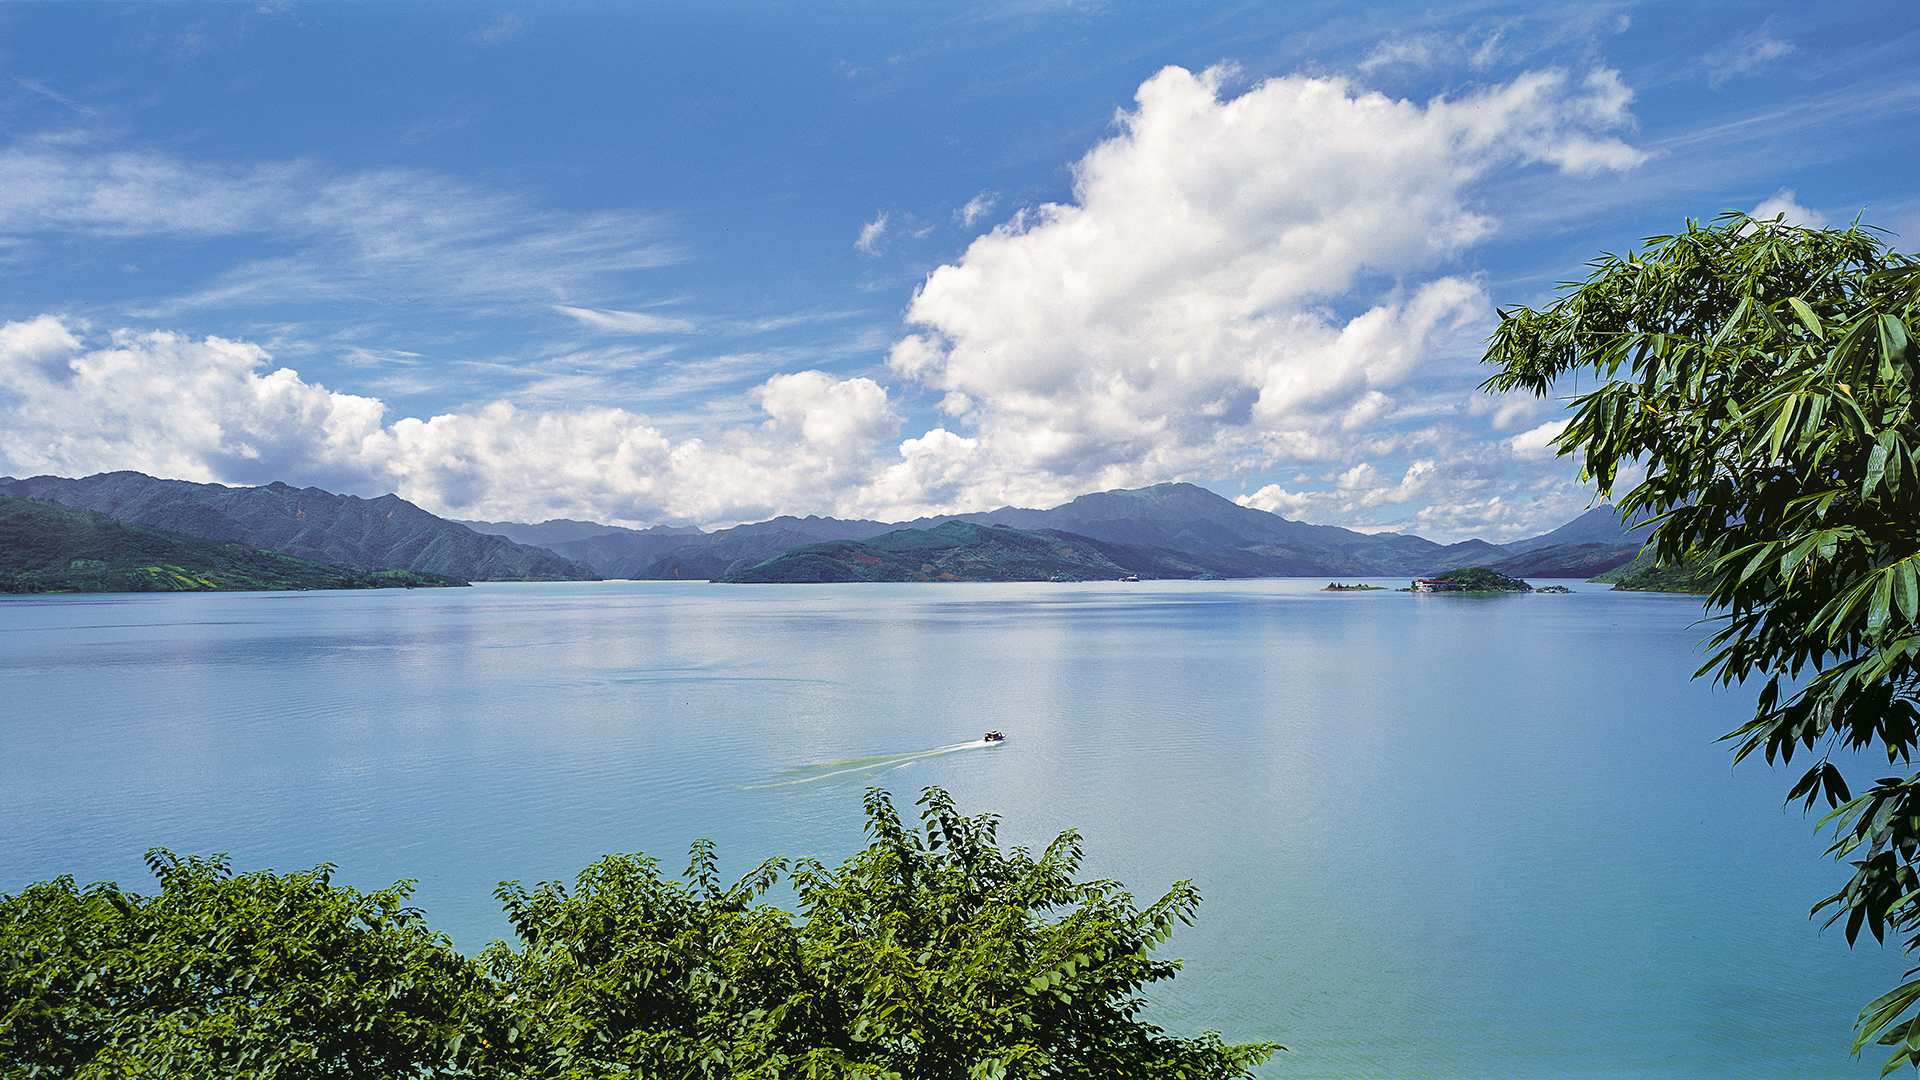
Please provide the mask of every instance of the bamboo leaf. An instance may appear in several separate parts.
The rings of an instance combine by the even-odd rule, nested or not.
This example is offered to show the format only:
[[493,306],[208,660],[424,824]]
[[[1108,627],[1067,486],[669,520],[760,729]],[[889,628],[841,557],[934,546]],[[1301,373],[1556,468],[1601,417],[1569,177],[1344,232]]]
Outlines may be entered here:
[[1772,428],[1769,447],[1769,458],[1780,458],[1782,447],[1787,443],[1789,434],[1792,430],[1799,399],[1798,395],[1789,394],[1784,397],[1778,415]]
[[1912,469],[1911,456],[1909,448],[1897,429],[1891,428],[1881,434],[1875,444],[1887,447],[1888,452],[1887,471],[1883,481],[1889,496],[1898,496],[1904,479]]
[[1783,337],[1787,336],[1788,332],[1785,325],[1781,323],[1768,304],[1755,304],[1754,309],[1773,332],[1778,335]]
[[1895,565],[1896,579],[1894,594],[1899,613],[1910,626],[1920,620],[1920,573],[1916,572],[1916,559],[1911,556]]
[[1888,447],[1883,443],[1878,443],[1870,453],[1866,472],[1861,489],[1861,498],[1872,501],[1874,497],[1874,490],[1879,487],[1885,475],[1889,456]]
[[1720,328],[1709,341],[1716,346],[1722,344],[1731,333],[1743,323],[1753,303],[1752,296],[1742,297],[1733,311],[1722,324]]
[[1878,321],[1881,352],[1884,359],[1905,358],[1910,344],[1906,328],[1900,319],[1890,314],[1882,314]]
[[1828,354],[1829,365],[1838,368],[1849,367],[1849,358],[1858,346],[1860,338],[1875,321],[1867,317],[1862,317],[1854,321],[1843,333]]
[[1816,339],[1824,339],[1825,335],[1821,321],[1808,304],[1798,296],[1792,296],[1787,299],[1787,303],[1791,306],[1795,313]]
[[1890,611],[1894,575],[1889,571],[1882,570],[1877,576],[1878,580],[1874,588],[1872,601],[1869,608],[1868,629],[1870,633],[1877,634],[1885,627]]
[[1858,1033],[1853,1047],[1856,1053],[1878,1037],[1881,1032],[1901,1014],[1920,1001],[1920,981],[1912,981],[1905,984],[1883,995],[1867,1005],[1861,1014],[1857,1025]]

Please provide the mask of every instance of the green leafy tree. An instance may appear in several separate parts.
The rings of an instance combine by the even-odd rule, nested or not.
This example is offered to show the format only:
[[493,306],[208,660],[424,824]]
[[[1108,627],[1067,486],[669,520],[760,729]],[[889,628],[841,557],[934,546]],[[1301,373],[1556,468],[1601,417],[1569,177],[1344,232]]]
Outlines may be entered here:
[[609,855],[581,872],[572,891],[559,883],[541,883],[531,892],[512,882],[497,891],[521,944],[517,949],[496,942],[482,958],[517,1009],[508,1034],[519,1075],[576,1078],[630,1075],[720,1078],[786,1075],[792,1056],[782,1051],[806,1040],[808,989],[789,915],[753,901],[777,882],[782,865],[773,860],[730,888],[720,887],[712,843],[696,843],[687,884],[662,878],[656,860],[638,855]]
[[936,1080],[989,1077],[1235,1077],[1281,1048],[1273,1043],[1226,1046],[1212,1031],[1191,1039],[1173,1038],[1140,1019],[1142,987],[1174,977],[1181,963],[1151,956],[1178,923],[1191,924],[1200,893],[1184,880],[1142,910],[1116,881],[1074,881],[1082,857],[1077,832],[1061,833],[1037,859],[1022,847],[1003,852],[996,844],[997,817],[961,816],[944,790],[929,787],[920,799],[922,827],[916,831],[903,823],[881,789],[869,790],[866,805],[873,844],[835,871],[805,863],[795,875],[803,904],[802,954],[832,992],[843,1033],[836,1048],[867,1074]]
[[[1624,468],[1644,467],[1644,477],[1616,500],[1624,511],[1662,513],[1650,539],[1663,563],[1708,565],[1706,604],[1719,623],[1700,673],[1727,683],[1761,680],[1754,718],[1732,734],[1738,760],[1758,751],[1770,762],[1812,758],[1787,800],[1826,801],[1835,838],[1829,853],[1855,867],[1849,883],[1813,909],[1843,923],[1850,944],[1860,932],[1905,934],[1909,952],[1920,944],[1920,775],[1884,777],[1856,796],[1832,757],[1840,751],[1884,754],[1890,765],[1910,767],[1920,728],[1920,476],[1915,333],[1920,329],[1920,261],[1893,252],[1867,228],[1810,229],[1731,214],[1672,236],[1652,238],[1638,255],[1602,257],[1552,305],[1504,312],[1485,359],[1501,367],[1485,387],[1547,394],[1560,379],[1587,371],[1599,384],[1573,398],[1573,416],[1557,441],[1562,454],[1578,455],[1603,497],[1613,497]],[[1910,981],[1868,1005],[1860,1018],[1854,1052],[1875,1041],[1894,1048],[1885,1071],[1920,1062],[1920,981]]]
[[908,828],[878,788],[865,799],[872,844],[835,870],[807,860],[789,874],[801,902],[797,917],[755,902],[786,868],[771,861],[729,888],[719,885],[711,844],[696,844],[686,883],[663,880],[653,859],[614,855],[583,872],[571,893],[557,884],[503,886],[500,894],[523,944],[491,949],[485,960],[522,1009],[515,1036],[521,1059],[535,1075],[585,1078],[622,1074],[722,1077],[888,1077],[922,1080],[1005,1077],[1239,1077],[1280,1048],[1273,1044],[1226,1045],[1213,1033],[1176,1039],[1140,1019],[1142,987],[1172,977],[1180,964],[1149,955],[1178,922],[1189,922],[1200,897],[1185,881],[1143,910],[1113,881],[1073,881],[1081,857],[1076,834],[1064,833],[1041,855],[996,846],[996,818],[960,816],[945,792],[930,788],[922,795],[922,827]]
[[0,896],[0,1076],[101,1078],[207,1076],[273,1078],[465,1075],[485,1062],[495,992],[477,966],[423,926],[419,911],[405,906],[407,884],[367,895],[329,883],[330,867],[285,876],[266,871],[233,876],[224,857],[182,859],[157,848],[147,858],[162,887],[158,896],[142,897],[106,883],[77,889],[71,876],[29,886],[17,895]]
[[[0,1078],[218,1076],[272,1078],[463,1076],[513,1078],[978,1078],[1239,1077],[1280,1048],[1273,1044],[1225,1045],[1215,1033],[1176,1039],[1140,1019],[1143,987],[1173,977],[1180,963],[1150,955],[1178,922],[1190,922],[1200,896],[1186,881],[1143,910],[1113,881],[1074,881],[1080,857],[1076,834],[1065,833],[1039,857],[995,844],[996,818],[960,816],[942,790],[925,791],[921,828],[905,826],[882,791],[867,794],[871,846],[838,867],[770,860],[734,885],[722,886],[712,843],[697,842],[685,880],[663,879],[655,859],[614,854],[583,870],[573,886],[504,884],[499,892],[520,944],[491,946],[477,963],[462,956],[405,904],[408,883],[367,895],[330,884],[331,866],[300,874],[232,874],[225,860],[148,855],[162,892],[145,898],[104,883],[80,889],[66,876],[0,899]],[[798,915],[758,901],[785,876],[798,892]]]

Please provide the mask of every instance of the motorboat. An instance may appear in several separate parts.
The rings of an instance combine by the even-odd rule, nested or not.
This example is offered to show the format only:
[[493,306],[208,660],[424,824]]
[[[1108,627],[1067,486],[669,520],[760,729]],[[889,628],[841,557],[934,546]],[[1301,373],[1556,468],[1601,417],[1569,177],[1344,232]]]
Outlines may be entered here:
[[981,740],[985,743],[992,744],[1004,742],[1006,737],[1003,733],[997,730],[987,731]]

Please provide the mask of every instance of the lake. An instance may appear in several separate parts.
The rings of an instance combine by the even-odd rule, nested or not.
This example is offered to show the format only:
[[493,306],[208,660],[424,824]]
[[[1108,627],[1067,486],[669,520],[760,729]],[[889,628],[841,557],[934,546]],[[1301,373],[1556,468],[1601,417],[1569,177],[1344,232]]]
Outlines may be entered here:
[[[498,881],[567,878],[606,851],[647,851],[677,871],[693,838],[713,837],[731,874],[776,854],[837,861],[862,846],[861,791],[880,783],[908,810],[922,785],[947,787],[965,811],[1001,814],[1003,841],[1039,847],[1068,827],[1084,834],[1088,875],[1124,880],[1143,904],[1186,877],[1205,894],[1198,925],[1176,934],[1166,951],[1189,961],[1152,1014],[1164,1027],[1289,1044],[1263,1075],[1311,1078],[1877,1077],[1884,1054],[1845,1055],[1858,1008],[1898,982],[1907,957],[1808,921],[1808,908],[1845,879],[1801,810],[1780,805],[1795,773],[1732,760],[1718,737],[1748,717],[1753,692],[1689,682],[1704,630],[1696,598],[1582,590],[1573,595],[1472,597],[1320,592],[1321,580],[1075,584],[747,586],[665,583],[493,584],[455,590],[6,598],[0,610],[0,892],[63,873],[152,892],[140,858],[149,846],[232,855],[238,870],[338,864],[337,880],[367,889],[414,877],[431,924],[470,951],[509,933],[491,893]],[[989,727],[1009,733],[1002,747],[968,746]]]

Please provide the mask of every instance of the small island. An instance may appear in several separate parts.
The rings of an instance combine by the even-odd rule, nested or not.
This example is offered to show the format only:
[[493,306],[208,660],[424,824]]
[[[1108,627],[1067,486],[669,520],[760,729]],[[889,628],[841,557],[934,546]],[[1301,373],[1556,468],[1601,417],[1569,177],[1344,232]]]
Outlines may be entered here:
[[1484,567],[1467,567],[1451,570],[1429,578],[1415,579],[1408,591],[1420,593],[1434,592],[1486,594],[1491,593],[1525,593],[1534,591],[1530,585],[1507,575]]
[[1387,587],[1362,584],[1331,583],[1320,591],[1342,592],[1349,591],[1384,591]]

